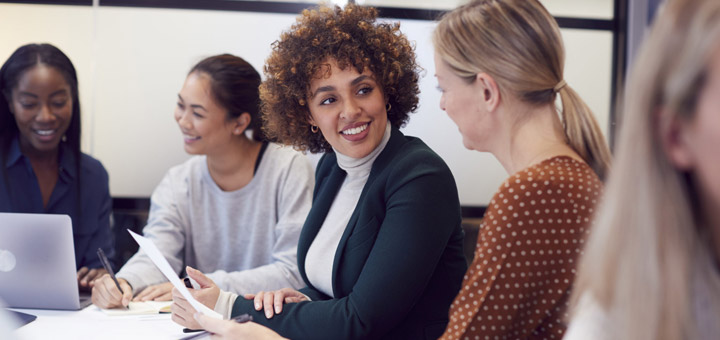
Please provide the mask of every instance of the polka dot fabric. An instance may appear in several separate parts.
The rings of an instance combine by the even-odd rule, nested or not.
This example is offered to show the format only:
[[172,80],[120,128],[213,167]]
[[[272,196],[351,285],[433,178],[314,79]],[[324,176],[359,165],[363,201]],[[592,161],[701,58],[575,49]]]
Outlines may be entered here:
[[541,162],[515,174],[504,182],[489,204],[478,237],[474,259],[464,278],[462,288],[450,307],[450,323],[441,339],[561,339],[566,329],[565,319],[571,287],[576,273],[575,267],[588,231],[595,206],[602,191],[602,183],[588,165],[566,156],[559,156]]

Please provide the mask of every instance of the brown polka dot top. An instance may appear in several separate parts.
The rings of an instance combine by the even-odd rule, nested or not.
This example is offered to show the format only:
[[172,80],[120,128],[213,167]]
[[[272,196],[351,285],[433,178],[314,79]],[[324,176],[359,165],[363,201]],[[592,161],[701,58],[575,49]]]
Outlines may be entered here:
[[602,183],[588,165],[566,156],[558,156],[529,167],[513,175],[504,182],[489,204],[480,229],[473,262],[469,267],[460,290],[450,308],[450,321],[441,339],[561,339],[566,329],[566,314],[571,287],[575,276],[575,267],[588,231],[593,212],[602,190]]

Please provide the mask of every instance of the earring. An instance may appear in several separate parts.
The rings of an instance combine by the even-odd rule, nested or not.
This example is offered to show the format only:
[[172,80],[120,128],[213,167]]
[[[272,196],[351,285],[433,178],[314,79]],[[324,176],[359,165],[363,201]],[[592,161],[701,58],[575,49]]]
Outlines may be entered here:
[[61,140],[63,141],[61,142],[66,142],[67,140],[67,136],[65,135],[63,135]]
[[386,106],[386,112],[390,112],[390,111],[392,107],[390,103],[389,102]]
[[314,125],[311,125],[311,132],[315,134],[316,133],[317,133],[319,129],[318,126]]

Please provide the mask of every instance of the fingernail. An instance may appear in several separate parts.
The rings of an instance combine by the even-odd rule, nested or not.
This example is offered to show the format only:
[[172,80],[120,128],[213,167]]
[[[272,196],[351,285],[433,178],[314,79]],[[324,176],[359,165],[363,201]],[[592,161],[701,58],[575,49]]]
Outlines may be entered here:
[[272,315],[273,315],[271,311],[266,311],[266,316],[268,319],[272,317]]
[[280,313],[280,306],[277,306],[276,304],[275,308],[275,312],[276,314]]
[[194,313],[193,317],[197,320],[199,320],[199,319],[201,315],[199,312],[195,312],[197,313]]
[[262,306],[258,303],[255,304],[255,309],[259,311],[261,307]]

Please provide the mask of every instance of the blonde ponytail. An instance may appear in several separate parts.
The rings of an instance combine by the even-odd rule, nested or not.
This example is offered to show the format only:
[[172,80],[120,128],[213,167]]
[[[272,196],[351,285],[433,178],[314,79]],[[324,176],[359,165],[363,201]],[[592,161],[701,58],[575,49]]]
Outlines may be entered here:
[[594,117],[591,110],[575,91],[571,87],[567,85],[559,89],[559,94],[562,102],[561,111],[566,138],[568,143],[588,164],[595,172],[601,180],[605,179],[608,173],[611,157],[606,141],[597,122]]

